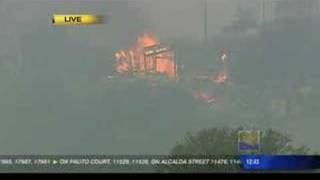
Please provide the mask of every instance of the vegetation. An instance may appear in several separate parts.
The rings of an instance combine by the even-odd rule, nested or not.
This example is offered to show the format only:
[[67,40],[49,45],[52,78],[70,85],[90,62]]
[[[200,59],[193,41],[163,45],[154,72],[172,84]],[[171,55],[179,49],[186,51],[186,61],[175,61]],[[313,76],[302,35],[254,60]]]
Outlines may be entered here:
[[[170,154],[172,158],[183,157],[187,157],[191,155],[195,155],[195,157],[202,155],[210,155],[207,157],[216,157],[229,159],[234,158],[240,155],[238,148],[238,132],[246,128],[241,127],[239,128],[226,128],[215,128],[205,129],[198,132],[194,134],[187,134],[183,141],[178,144],[171,150]],[[289,135],[278,132],[272,129],[267,129],[262,132],[260,143],[261,143],[261,149],[259,154],[271,154],[275,155],[294,154],[306,154],[310,153],[310,149],[305,146],[296,146],[292,144],[293,142]],[[194,166],[187,165],[183,166],[171,165],[166,166],[160,166],[158,170],[168,172],[205,171],[212,172],[217,171],[219,172],[224,171],[231,172],[236,171],[240,171],[241,165],[216,165]]]

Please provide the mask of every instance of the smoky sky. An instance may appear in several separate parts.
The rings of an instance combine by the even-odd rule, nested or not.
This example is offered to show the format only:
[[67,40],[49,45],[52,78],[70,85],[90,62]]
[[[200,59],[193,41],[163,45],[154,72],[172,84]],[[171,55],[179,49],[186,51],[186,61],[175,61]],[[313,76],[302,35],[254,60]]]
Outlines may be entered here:
[[[107,153],[139,153],[142,149],[146,153],[165,153],[174,145],[175,141],[182,137],[191,125],[187,123],[182,125],[178,122],[172,122],[169,114],[154,116],[154,122],[146,132],[139,130],[140,124],[131,122],[127,123],[112,118],[112,114],[118,113],[119,119],[125,119],[131,108],[124,108],[124,112],[118,107],[128,104],[122,102],[117,106],[111,103],[112,98],[105,89],[99,87],[95,82],[88,80],[92,74],[112,68],[114,52],[121,48],[128,48],[135,41],[138,34],[147,31],[152,31],[160,38],[166,39],[175,38],[185,38],[195,40],[201,39],[203,30],[203,10],[202,1],[182,0],[163,1],[149,0],[103,0],[97,1],[71,0],[67,1],[31,0],[1,0],[0,5],[0,82],[2,86],[0,90],[0,110],[1,116],[0,141],[7,144],[0,150],[1,154],[45,153],[78,153],[99,152],[103,151]],[[231,0],[208,0],[208,15],[211,19],[208,23],[208,30],[210,34],[217,31],[226,24],[231,23],[237,7]],[[67,14],[69,13],[91,13],[108,16],[107,23],[93,26],[55,26],[51,24],[52,14]],[[155,133],[154,137],[159,139],[156,146],[150,146],[150,133]],[[140,116],[144,106],[137,106],[134,112]],[[177,107],[185,107],[188,112],[194,107],[172,104]],[[142,125],[149,119],[136,117]],[[181,116],[176,119],[191,119],[192,117]],[[136,126],[135,130],[130,130],[128,126]],[[178,112],[177,117],[184,114]],[[108,144],[114,144],[111,148]]]
[[[112,31],[121,32],[122,28],[126,29],[135,28],[135,25],[139,26],[141,32],[146,31],[151,31],[164,38],[177,38],[186,37],[191,39],[198,40],[203,37],[204,27],[204,0],[126,0],[92,0],[94,1],[83,0],[77,1],[73,0],[68,2],[60,0],[56,1],[40,0],[25,1],[19,0],[8,1],[4,0],[1,2],[1,11],[4,15],[0,17],[1,24],[13,24],[26,25],[38,24],[44,26],[50,24],[50,16],[54,13],[65,13],[79,12],[98,13],[109,17],[109,23],[92,31],[99,38],[92,40],[98,43],[108,42],[105,37],[115,32]],[[259,1],[251,0],[207,0],[207,30],[209,35],[216,34],[222,27],[231,23],[236,17],[236,10],[240,7],[248,8],[252,7],[257,8],[259,5]],[[140,22],[136,22],[131,19],[137,18]],[[95,33],[100,32],[100,37]],[[103,34],[104,31],[108,34]]]

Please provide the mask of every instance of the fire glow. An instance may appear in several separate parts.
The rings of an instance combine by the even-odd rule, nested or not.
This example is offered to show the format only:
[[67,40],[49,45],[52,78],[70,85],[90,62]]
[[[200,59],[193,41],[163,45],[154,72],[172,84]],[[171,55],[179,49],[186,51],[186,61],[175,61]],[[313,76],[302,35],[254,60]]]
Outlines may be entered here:
[[134,46],[128,50],[120,50],[115,53],[116,61],[116,71],[121,74],[128,74],[132,73],[144,76],[148,74],[162,74],[166,75],[169,79],[175,79],[177,76],[177,66],[175,62],[174,52],[170,47],[162,45],[156,38],[148,34],[143,35],[139,36]]
[[223,64],[223,71],[220,73],[212,77],[210,77],[210,80],[215,83],[222,84],[226,83],[226,82],[228,79],[228,69],[227,58],[228,58],[227,54],[223,52],[220,56],[220,59]]
[[[153,36],[149,34],[144,34],[139,36],[136,41],[132,47],[126,50],[120,50],[115,53],[116,62],[115,63],[115,68],[116,72],[122,75],[133,75],[143,77],[150,75],[164,75],[170,79],[177,80],[178,74],[178,70],[176,61],[174,52],[171,47],[162,44]],[[202,102],[210,105],[215,104],[221,99],[219,93],[214,92],[211,90],[203,90],[197,87],[197,83],[205,80],[206,82],[216,84],[217,86],[221,85],[226,86],[229,79],[228,62],[229,58],[228,53],[223,51],[219,54],[219,58],[220,62],[223,67],[219,72],[213,74],[207,72],[203,73],[203,70],[192,75],[192,84],[196,83],[192,88],[191,93],[194,98]],[[152,87],[156,87],[156,83],[154,81],[151,85]],[[180,69],[179,70],[183,70],[182,65]],[[184,79],[183,77],[180,78]]]

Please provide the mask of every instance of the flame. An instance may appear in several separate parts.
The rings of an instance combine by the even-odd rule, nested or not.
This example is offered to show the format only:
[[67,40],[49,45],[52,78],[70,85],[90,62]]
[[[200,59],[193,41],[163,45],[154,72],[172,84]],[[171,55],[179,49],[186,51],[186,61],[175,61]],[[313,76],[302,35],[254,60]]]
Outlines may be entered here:
[[228,77],[224,72],[222,73],[221,73],[216,76],[211,77],[211,78],[209,79],[215,83],[222,84],[226,83],[227,79],[228,81]]
[[125,51],[122,50],[116,53],[115,54],[116,58],[118,59],[116,69],[117,72],[122,73],[127,72],[129,69],[129,65],[126,60],[128,57],[128,56]]
[[162,53],[158,53],[154,56],[145,56],[145,48],[160,45],[160,43],[154,36],[147,34],[143,34],[137,38],[137,40],[134,46],[128,50],[121,50],[115,53],[116,63],[116,71],[121,74],[133,72],[137,73],[141,75],[145,75],[148,73],[153,73],[164,74],[171,78],[175,78],[176,74],[176,65],[174,61],[173,51],[165,51]]
[[223,52],[220,56],[220,59],[223,64],[223,71],[217,75],[212,77],[210,77],[210,80],[215,83],[222,84],[226,83],[226,82],[228,79],[228,66],[227,62],[228,58],[227,54]]
[[149,34],[144,34],[140,36],[139,35],[137,42],[137,47],[142,47],[142,48],[155,45],[160,43],[158,41],[156,38]]
[[[228,55],[225,53],[221,53],[219,56],[219,58],[221,62],[223,65],[223,69],[218,72],[217,74],[211,75],[211,73],[206,73],[206,74],[199,72],[194,72],[193,75],[193,80],[195,80],[195,82],[199,80],[201,81],[205,80],[206,81],[208,80],[216,84],[224,84],[229,80],[228,65]],[[201,90],[196,90],[198,91],[192,91],[192,94],[194,98],[200,101],[212,105],[210,104],[216,103],[219,101],[220,103],[220,99],[219,94],[217,94],[214,92],[205,92]]]

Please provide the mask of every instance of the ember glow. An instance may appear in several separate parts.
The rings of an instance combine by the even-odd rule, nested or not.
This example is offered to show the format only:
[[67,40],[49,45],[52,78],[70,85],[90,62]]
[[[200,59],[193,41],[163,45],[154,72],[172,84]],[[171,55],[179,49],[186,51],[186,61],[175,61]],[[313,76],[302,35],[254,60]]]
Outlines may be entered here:
[[228,76],[224,73],[220,73],[222,74],[219,74],[215,76],[210,78],[210,80],[214,82],[214,83],[223,84],[228,80]]
[[197,92],[193,92],[193,94],[194,98],[195,98],[205,103],[210,104],[215,103],[216,101],[215,97],[212,95],[210,95],[204,92],[200,91],[195,91]]
[[222,84],[226,83],[226,82],[228,79],[228,65],[227,63],[228,57],[226,53],[223,53],[220,55],[220,59],[223,64],[223,71],[220,73],[212,77],[210,77],[210,80],[215,83]]
[[121,74],[129,74],[131,73],[140,75],[155,74],[163,74],[171,79],[175,79],[177,76],[177,67],[175,61],[174,53],[171,48],[163,45],[154,37],[148,34],[145,34],[138,37],[136,43],[133,47],[128,50],[120,50],[115,53],[116,61],[116,71]]
[[[134,45],[130,48],[126,50],[120,50],[115,53],[116,63],[115,62],[116,67],[115,68],[117,73],[122,74],[143,76],[161,74],[166,76],[170,79],[176,79],[178,74],[177,73],[177,65],[175,60],[174,51],[168,46],[162,44],[153,36],[148,34],[144,34],[138,37]],[[215,84],[220,85],[225,85],[229,78],[228,73],[228,60],[229,58],[227,53],[222,52],[219,56],[219,59],[223,67],[220,71],[214,74],[208,73],[203,73],[200,69],[200,72],[195,73],[192,77],[192,84],[197,82],[204,81]],[[197,85],[193,85],[197,90],[192,90],[191,93],[194,98],[198,100],[207,104],[213,104],[217,102],[217,94],[214,92],[208,92],[197,88]],[[156,87],[158,83],[153,82],[150,87]]]

